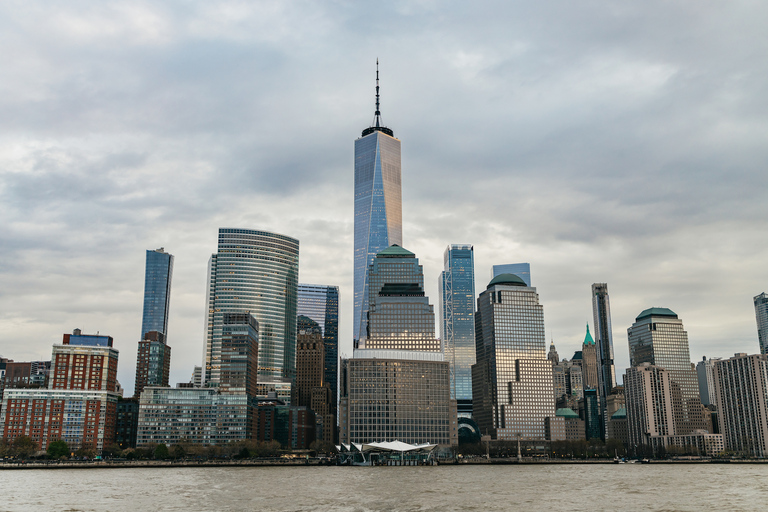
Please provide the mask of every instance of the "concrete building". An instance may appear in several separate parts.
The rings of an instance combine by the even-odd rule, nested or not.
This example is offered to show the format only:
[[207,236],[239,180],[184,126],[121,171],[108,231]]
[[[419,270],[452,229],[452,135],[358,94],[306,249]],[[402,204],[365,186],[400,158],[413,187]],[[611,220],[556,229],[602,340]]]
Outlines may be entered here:
[[313,411],[316,416],[314,424],[321,429],[314,437],[331,443],[335,442],[336,421],[333,412],[336,400],[336,395],[325,380],[325,354],[324,339],[321,329],[317,323],[308,317],[300,315],[297,320],[297,375],[293,393],[292,405],[307,407]]
[[[674,387],[676,401],[678,392],[682,405],[675,412],[675,435],[685,435],[697,430],[707,430],[700,398],[697,375],[690,360],[687,332],[683,328],[682,322],[674,312],[666,308],[653,307],[645,310],[638,315],[634,324],[628,329],[630,364],[636,366],[646,363],[664,368],[668,371]],[[628,409],[630,419],[632,410]]]
[[611,414],[609,417],[607,428],[607,439],[616,439],[622,442],[623,446],[628,446],[629,444],[628,422],[627,417],[626,408],[621,408]]
[[478,299],[475,321],[477,363],[472,367],[473,383],[473,405],[474,415],[483,435],[490,435],[493,439],[508,440],[524,439],[535,440],[545,440],[545,418],[555,416],[555,410],[552,365],[546,356],[543,311],[535,288],[528,287],[523,279],[513,274],[502,274],[492,279]]
[[599,371],[599,367],[597,350],[597,346],[590,333],[588,324],[587,324],[585,337],[583,343],[581,353],[581,361],[584,389],[599,389],[599,384],[598,375]]
[[675,422],[675,408],[679,412],[682,407],[679,388],[675,387],[674,394],[671,372],[661,367],[645,363],[638,366],[627,369],[625,377],[625,387],[628,436],[630,446],[650,445],[650,437],[676,435]]
[[701,403],[705,406],[707,406],[715,404],[714,384],[714,363],[722,358],[713,358],[707,359],[705,355],[702,360],[697,363],[696,368],[698,387],[700,393]]
[[309,407],[292,405],[286,405],[284,402],[272,399],[261,399],[255,411],[255,439],[263,442],[277,441],[284,449],[307,450],[315,439],[316,427],[315,423],[316,415]]
[[565,440],[570,441],[586,439],[586,432],[584,420],[580,418],[578,414],[569,408],[560,408],[556,410],[556,417],[563,418],[565,429]]
[[155,331],[150,331],[144,334],[144,339],[139,342],[138,347],[135,382],[134,396],[138,397],[146,386],[160,386],[167,387],[169,384],[169,379],[171,352],[171,347],[165,344],[165,339],[162,333]]
[[768,456],[768,354],[751,355],[737,353],[732,358],[714,361],[714,387],[720,431],[724,437],[726,449],[749,456],[762,457]]

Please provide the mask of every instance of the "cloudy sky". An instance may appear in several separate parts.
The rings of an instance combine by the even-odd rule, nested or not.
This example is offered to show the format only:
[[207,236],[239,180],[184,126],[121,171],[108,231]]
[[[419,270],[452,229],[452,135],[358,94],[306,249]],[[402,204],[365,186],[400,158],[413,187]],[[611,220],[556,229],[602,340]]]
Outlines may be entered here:
[[3,2],[0,16],[0,355],[17,360],[50,359],[51,346],[76,327],[113,336],[120,353],[119,380],[131,394],[141,321],[145,250],[163,247],[176,256],[168,337],[173,350],[171,383],[189,380],[193,365],[201,363],[207,259],[216,249],[218,227],[264,229],[300,239],[300,282],[340,285],[342,351],[351,352],[353,142],[373,119],[375,60],[380,58],[383,120],[402,142],[404,243],[423,263],[430,301],[437,305],[437,282],[446,245],[467,242],[475,246],[477,292],[486,286],[492,264],[528,261],[544,307],[547,337],[554,339],[561,356],[570,358],[583,339],[585,323],[592,322],[590,284],[608,282],[618,374],[629,364],[626,331],[640,311],[651,306],[669,307],[680,315],[689,334],[692,358],[759,352],[752,297],[767,289],[768,149],[768,38],[765,33],[768,6],[759,1],[650,1],[642,2],[291,2]]

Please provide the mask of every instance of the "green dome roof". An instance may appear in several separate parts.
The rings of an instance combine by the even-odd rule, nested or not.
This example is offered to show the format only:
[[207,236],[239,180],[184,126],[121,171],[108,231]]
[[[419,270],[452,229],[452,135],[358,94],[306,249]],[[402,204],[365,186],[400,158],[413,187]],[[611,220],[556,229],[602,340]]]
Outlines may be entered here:
[[568,408],[560,408],[556,410],[556,417],[573,418],[579,418],[578,414],[573,411],[572,409]]
[[636,319],[636,321],[640,321],[642,319],[653,316],[662,316],[667,317],[678,318],[677,314],[667,308],[652,307],[641,312]]
[[508,285],[528,287],[526,283],[523,279],[516,275],[507,273],[505,274],[501,274],[493,278],[488,284],[487,289],[493,286],[501,284]]
[[415,254],[395,244],[377,253],[376,257],[415,257]]

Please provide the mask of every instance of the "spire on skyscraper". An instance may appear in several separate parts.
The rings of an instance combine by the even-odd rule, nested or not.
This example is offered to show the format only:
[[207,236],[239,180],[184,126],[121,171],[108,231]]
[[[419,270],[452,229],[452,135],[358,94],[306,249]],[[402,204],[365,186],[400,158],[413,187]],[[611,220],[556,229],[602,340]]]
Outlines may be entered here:
[[595,343],[590,333],[589,328],[588,322],[587,321],[586,328],[586,333],[585,338],[583,344],[586,345],[594,345]]
[[372,126],[363,130],[362,135],[363,137],[372,133],[375,131],[380,131],[386,133],[387,135],[394,136],[392,130],[382,125],[380,107],[379,67],[379,62],[377,57],[376,64],[376,96],[375,111]]

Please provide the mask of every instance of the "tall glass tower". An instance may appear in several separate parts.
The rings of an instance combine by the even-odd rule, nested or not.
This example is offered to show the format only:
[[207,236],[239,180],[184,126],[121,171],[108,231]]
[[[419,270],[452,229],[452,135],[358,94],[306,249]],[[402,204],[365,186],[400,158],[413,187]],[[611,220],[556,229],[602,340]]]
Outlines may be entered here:
[[335,286],[304,284],[298,284],[298,315],[307,317],[317,323],[322,334],[324,345],[324,382],[330,386],[334,397],[332,408],[335,413],[338,381],[338,327],[339,305],[339,288]]
[[296,325],[299,250],[299,241],[288,236],[257,230],[219,228],[218,252],[212,255],[209,264],[204,380],[206,385],[217,387],[223,380],[222,357],[223,341],[230,335],[227,331],[228,319],[235,313],[250,313],[259,325],[253,327],[258,330],[258,383],[290,383],[295,376]]
[[606,403],[606,397],[612,393],[612,389],[616,386],[612,332],[609,297],[607,289],[607,283],[594,283],[592,287],[593,315],[597,350],[598,366],[598,375],[599,395],[602,402],[600,406],[605,407]]
[[167,336],[167,330],[169,305],[174,256],[165,252],[163,247],[158,249],[146,251],[146,261],[143,316],[141,335],[140,339],[144,339],[146,332],[155,331]]
[[754,297],[754,304],[758,331],[759,345],[761,354],[768,354],[768,295],[764,292]]
[[472,380],[471,367],[475,362],[474,295],[475,295],[473,245],[451,245],[444,251],[444,271],[440,274],[439,284],[441,292],[439,296],[441,317],[440,334],[443,343],[446,360],[450,362],[451,398],[456,399],[459,416],[471,417],[472,409]]
[[355,172],[354,183],[355,187],[354,208],[354,281],[353,336],[356,342],[365,335],[368,309],[368,269],[376,254],[392,245],[402,245],[401,155],[400,140],[394,138],[392,129],[382,126],[379,102],[379,81],[377,60],[376,91],[376,106],[373,125],[363,131],[361,137],[355,141]]

